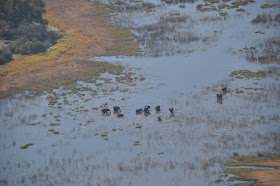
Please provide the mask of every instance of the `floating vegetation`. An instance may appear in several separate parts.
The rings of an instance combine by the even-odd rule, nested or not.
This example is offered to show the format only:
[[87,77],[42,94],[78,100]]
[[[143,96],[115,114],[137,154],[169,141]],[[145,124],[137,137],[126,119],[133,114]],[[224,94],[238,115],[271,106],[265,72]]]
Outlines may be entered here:
[[24,149],[28,148],[28,147],[33,145],[33,143],[29,143],[27,144],[26,144],[20,147],[20,149]]
[[205,0],[205,2],[208,2],[213,4],[216,3],[220,3],[220,0]]
[[244,93],[244,91],[242,90],[236,90],[236,94]]
[[59,115],[55,115],[57,116],[54,116],[54,118],[58,118],[62,116]]
[[104,132],[100,135],[103,137],[107,137],[108,133],[109,132]]
[[217,11],[217,8],[215,6],[207,7],[209,5],[198,4],[196,8],[197,10],[202,12],[211,11]]
[[257,31],[254,33],[259,34],[265,34],[265,33],[261,31]]
[[46,114],[42,114],[42,117],[46,117],[47,115]]
[[264,88],[256,88],[248,87],[243,89],[248,90],[254,90],[255,91],[260,90],[264,90]]
[[140,145],[139,141],[135,141],[133,145],[134,146],[140,146],[141,144]]
[[218,14],[221,16],[225,16],[229,14],[226,12],[222,12]]
[[244,12],[246,10],[242,8],[240,8],[235,11],[240,12]]
[[36,123],[31,123],[28,125],[33,126],[40,124],[42,122],[38,122]]
[[115,129],[112,129],[113,133],[114,132],[118,129],[113,128]]
[[123,76],[116,77],[116,82],[119,83],[132,83],[133,81],[133,79],[130,75],[126,74],[127,75]]
[[121,89],[118,91],[123,92],[128,92],[128,88],[124,89]]
[[61,124],[57,123],[51,123],[50,126],[59,126]]
[[50,132],[54,132],[56,130],[52,129],[47,130]]
[[158,155],[164,154],[164,152],[158,152]]
[[143,127],[139,124],[136,124],[136,128],[141,129]]
[[234,71],[228,76],[237,78],[239,79],[246,78],[263,77],[266,77],[266,73],[262,71],[254,72],[253,72],[249,70],[236,70],[238,71]]
[[61,133],[59,131],[55,131],[54,130],[53,134],[57,135]]
[[103,83],[95,83],[95,86],[99,86],[103,85]]
[[243,0],[245,1],[239,0],[241,1],[232,2],[231,4],[234,6],[244,6],[248,4],[249,3],[253,3],[256,1],[252,0]]
[[229,5],[225,4],[222,4],[218,5],[219,10],[220,9],[223,9],[229,7]]
[[263,8],[263,9],[276,7],[278,4],[265,4],[260,7]]
[[[205,0],[206,3],[204,4],[198,4],[196,8],[197,10],[202,12],[209,11],[221,11],[221,9],[226,9],[224,8],[231,9],[238,9],[235,11],[239,12],[243,12],[246,10],[242,8],[239,8],[239,6],[244,6],[250,3],[254,3],[256,1],[251,0],[239,1],[232,2],[231,4],[223,4],[230,1],[231,0],[223,0],[221,1],[225,3],[220,3],[220,1],[218,0]],[[223,13],[219,13],[220,16],[225,16],[229,14],[225,12],[224,12]],[[217,6],[217,7],[215,6],[216,4]]]

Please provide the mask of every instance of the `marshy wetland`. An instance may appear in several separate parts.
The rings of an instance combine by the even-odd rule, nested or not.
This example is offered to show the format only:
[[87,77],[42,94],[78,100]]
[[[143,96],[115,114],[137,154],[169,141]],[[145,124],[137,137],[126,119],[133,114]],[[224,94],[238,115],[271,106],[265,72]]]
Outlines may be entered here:
[[[110,23],[131,28],[131,41],[138,42],[141,50],[138,56],[125,56],[121,55],[99,56],[88,59],[86,63],[107,64],[98,76],[91,77],[87,74],[83,80],[55,89],[48,89],[44,92],[26,91],[0,100],[0,185],[219,185],[250,184],[279,185],[280,123],[280,31],[280,3],[276,0],[256,1],[250,0],[238,1],[234,0],[136,1],[121,1],[105,0],[101,2],[94,1],[93,6],[101,6],[110,13]],[[143,108],[147,105],[151,106],[151,115],[135,114],[136,109]],[[224,94],[222,100],[217,100],[216,94],[224,87],[228,87],[228,92]],[[118,117],[113,111],[113,106],[119,106],[124,117]],[[100,111],[105,108],[110,108],[111,114],[105,115]],[[174,107],[174,116],[168,111],[170,107]],[[158,104],[161,108],[160,113],[154,110]],[[157,120],[160,115],[163,121]]]

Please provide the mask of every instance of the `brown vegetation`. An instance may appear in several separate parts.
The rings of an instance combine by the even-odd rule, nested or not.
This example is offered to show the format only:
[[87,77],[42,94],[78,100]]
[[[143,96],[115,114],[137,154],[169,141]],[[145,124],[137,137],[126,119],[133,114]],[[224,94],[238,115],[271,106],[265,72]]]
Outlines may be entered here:
[[[19,56],[16,60],[4,65],[0,66],[0,97],[5,97],[12,93],[17,93],[23,90],[34,90],[34,85],[36,85],[38,91],[38,85],[44,84],[56,88],[62,83],[55,83],[59,81],[65,82],[70,80],[74,81],[78,79],[82,79],[81,75],[86,71],[88,75],[91,70],[95,76],[99,72],[106,71],[108,64],[105,68],[101,63],[92,63],[84,58],[102,55],[136,55],[139,51],[138,44],[130,41],[131,34],[128,28],[119,27],[108,23],[107,18],[109,14],[102,5],[98,5],[88,1],[62,0],[58,1],[54,0],[46,0],[46,11],[45,18],[47,18],[51,26],[58,29],[64,36],[62,39],[58,40],[57,44],[50,48],[48,52],[29,56]],[[110,70],[115,67],[111,64]]]
[[255,181],[243,184],[238,184],[241,185],[250,185],[254,184],[267,186],[265,185],[279,185],[280,181],[280,168],[279,170],[280,162],[279,155],[265,155],[265,157],[253,156],[239,156],[235,157],[236,161],[228,161],[225,165],[232,166],[246,166],[275,167],[275,170],[268,169],[264,169],[236,168],[232,168],[226,169],[225,173],[235,174],[239,176],[235,179],[242,180]]

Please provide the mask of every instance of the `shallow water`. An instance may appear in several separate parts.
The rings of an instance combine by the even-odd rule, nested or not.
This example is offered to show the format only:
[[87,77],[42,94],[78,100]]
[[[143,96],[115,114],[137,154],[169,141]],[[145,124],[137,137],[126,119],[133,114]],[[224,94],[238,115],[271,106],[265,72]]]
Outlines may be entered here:
[[[101,84],[79,82],[78,92],[61,89],[39,96],[27,92],[0,100],[0,150],[1,184],[6,182],[10,185],[70,184],[75,185],[96,184],[115,185],[230,185],[238,182],[227,182],[228,177],[223,175],[224,163],[236,152],[240,155],[254,155],[258,152],[265,153],[276,153],[280,151],[279,134],[280,89],[278,76],[270,76],[263,78],[236,79],[228,76],[232,71],[246,69],[253,71],[264,70],[270,67],[280,68],[278,65],[261,65],[248,62],[242,54],[239,55],[238,50],[259,44],[269,38],[279,38],[279,24],[268,27],[250,24],[251,20],[263,12],[273,15],[279,13],[279,8],[261,9],[260,6],[268,1],[259,1],[245,6],[246,12],[240,13],[229,9],[229,16],[221,19],[217,12],[198,12],[195,8],[201,1],[192,4],[186,3],[186,8],[179,8],[179,4],[167,5],[161,2],[148,1],[155,4],[154,12],[139,11],[117,12],[112,22],[131,27],[136,39],[146,33],[144,25],[157,24],[158,20],[169,17],[171,12],[186,16],[192,21],[180,24],[173,20],[177,28],[167,35],[170,39],[164,40],[160,37],[155,38],[157,42],[151,49],[149,34],[144,37],[143,54],[137,57],[103,57],[91,59],[124,65],[133,78],[132,82],[122,83],[116,81],[117,76],[103,73],[102,77],[111,80],[106,83],[101,79],[96,82]],[[101,108],[111,108],[116,105],[120,106],[124,117],[119,119],[113,112],[108,116],[101,115]],[[177,41],[176,34],[185,34],[189,32],[199,36],[199,40]],[[146,105],[151,105],[151,116],[136,115],[135,110]],[[217,102],[216,95],[224,85],[232,90],[224,95],[222,104]],[[161,113],[156,113],[154,109],[156,105],[161,105]],[[265,29],[265,35],[258,35],[253,32]],[[170,115],[168,107],[174,107],[175,115]],[[19,148],[28,143],[34,144],[23,150]],[[216,21],[206,22],[202,20],[210,18]],[[98,91],[98,95],[92,95],[92,89]],[[206,42],[201,39],[206,37],[212,38]],[[50,129],[60,132],[56,136]],[[157,120],[158,116],[162,116],[162,123]],[[55,122],[59,126],[49,126]],[[91,89],[81,90],[83,86]],[[236,93],[237,89],[245,93]],[[142,31],[137,27],[144,27]],[[223,182],[216,182],[219,178]],[[170,37],[173,33],[175,37]]]

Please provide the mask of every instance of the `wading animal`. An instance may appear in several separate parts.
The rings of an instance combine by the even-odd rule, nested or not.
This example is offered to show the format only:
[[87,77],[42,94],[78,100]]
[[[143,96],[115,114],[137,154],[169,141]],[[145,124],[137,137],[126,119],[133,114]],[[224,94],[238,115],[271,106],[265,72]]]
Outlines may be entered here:
[[120,118],[124,117],[124,114],[118,114],[117,117]]
[[136,114],[142,114],[143,113],[143,109],[136,109]]
[[112,112],[110,110],[106,108],[107,109],[102,109],[102,114],[110,114]]
[[157,117],[159,122],[163,121],[162,120],[161,116],[159,116]]
[[227,87],[223,87],[221,91],[223,93],[227,93],[228,89],[227,91]]
[[222,99],[222,94],[217,94],[217,99],[218,99],[222,100],[223,98]]
[[121,110],[119,106],[114,106],[113,108],[114,112],[119,113],[121,112]]
[[160,106],[159,105],[155,107],[156,112],[160,112]]
[[145,106],[144,108],[144,112],[145,114],[149,114],[150,112],[149,108],[150,110],[150,106]]
[[169,109],[170,112],[173,116],[174,114],[174,108],[172,107],[170,108]]

